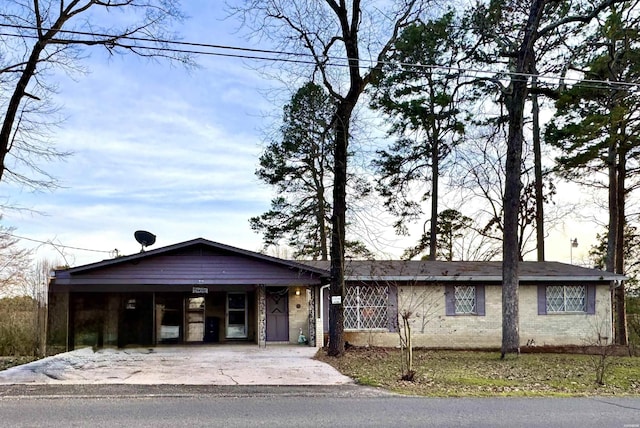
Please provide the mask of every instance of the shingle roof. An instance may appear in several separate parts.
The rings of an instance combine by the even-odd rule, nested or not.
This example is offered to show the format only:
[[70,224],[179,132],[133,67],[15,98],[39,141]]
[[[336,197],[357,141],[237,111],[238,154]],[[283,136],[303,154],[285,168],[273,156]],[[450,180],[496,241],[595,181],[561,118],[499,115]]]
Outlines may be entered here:
[[316,268],[311,265],[304,264],[296,260],[288,260],[275,257],[208,240],[203,238],[197,238],[195,239],[159,248],[144,251],[136,254],[128,255],[70,268],[60,269],[60,271],[65,271],[72,274],[109,266],[128,263],[135,260],[143,259],[185,248],[201,245],[244,256],[294,268],[303,269],[309,269],[315,273],[320,274],[324,274],[323,268]]
[[[345,265],[345,280],[354,280],[438,281],[485,281],[500,282],[502,278],[502,261],[406,261],[392,260],[388,261],[374,260],[346,260]],[[519,275],[520,281],[600,281],[621,281],[626,279],[624,275],[557,262],[535,262],[525,261],[519,263]],[[330,266],[330,261],[302,261],[300,262],[317,268],[329,270]]]

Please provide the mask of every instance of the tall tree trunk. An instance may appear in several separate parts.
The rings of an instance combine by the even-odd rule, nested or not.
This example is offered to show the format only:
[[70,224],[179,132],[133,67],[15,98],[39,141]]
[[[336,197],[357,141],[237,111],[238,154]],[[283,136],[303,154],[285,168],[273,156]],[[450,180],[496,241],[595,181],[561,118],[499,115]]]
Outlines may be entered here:
[[437,138],[434,138],[434,142],[432,142],[431,154],[432,170],[432,181],[431,204],[431,217],[430,232],[429,255],[428,260],[435,261],[437,257],[437,246],[438,238],[437,234],[438,218],[438,187],[439,165],[439,148],[437,143],[436,145]]
[[320,186],[317,193],[318,207],[316,220],[318,225],[319,231],[319,239],[321,260],[328,261],[328,245],[326,223],[326,217],[324,193],[325,190],[323,186]]
[[[610,138],[609,143],[606,162],[607,163],[609,183],[608,184],[608,209],[609,217],[608,222],[607,245],[605,264],[606,271],[611,272],[615,272],[616,260],[615,261],[616,251],[615,251],[618,232],[618,218],[619,214],[618,201],[618,191],[617,170],[616,166],[617,160],[617,142],[615,138]],[[613,137],[615,130],[611,129],[611,136]]]
[[501,357],[504,358],[507,353],[519,353],[520,348],[519,329],[519,303],[518,299],[519,277],[519,260],[520,256],[519,245],[518,223],[521,186],[521,175],[524,111],[524,107],[528,89],[528,79],[522,76],[531,73],[534,60],[534,43],[546,0],[534,0],[531,6],[521,45],[517,54],[515,74],[511,78],[511,92],[507,101],[508,115],[508,130],[507,153],[505,168],[504,218],[503,242],[502,291],[502,338]]
[[[353,0],[349,13],[346,1],[326,0],[327,5],[332,9],[340,24],[341,32],[340,39],[344,45],[345,53],[348,63],[349,82],[348,91],[345,96],[338,95],[329,83],[325,81],[337,100],[336,114],[333,123],[335,131],[332,235],[330,253],[330,293],[332,297],[339,297],[340,304],[330,304],[329,319],[329,342],[328,356],[341,356],[344,352],[344,314],[343,310],[344,290],[344,261],[345,247],[346,193],[349,128],[352,114],[360,96],[371,79],[374,70],[370,70],[363,78],[361,74],[359,57],[358,34],[362,15],[361,0]],[[383,65],[382,61],[416,6],[417,0],[410,0],[405,4],[397,18],[393,32],[386,44],[378,54],[377,63],[374,69],[379,71]]]
[[343,311],[344,289],[344,254],[346,210],[346,192],[349,124],[352,112],[357,100],[357,96],[342,101],[337,108],[335,124],[334,177],[332,227],[330,275],[330,294],[332,298],[340,296],[339,304],[332,301],[330,305],[329,318],[329,343],[328,356],[341,356],[344,352],[344,315]]
[[[625,209],[626,156],[627,156],[625,149],[620,149],[619,157],[617,168],[618,172],[617,177],[618,224],[616,233],[615,262],[615,272],[623,275],[625,260],[624,254],[625,250],[625,241],[624,237],[626,220]],[[624,282],[615,289],[615,343],[619,345],[628,345],[628,339],[626,317],[626,304]],[[620,135],[625,135],[623,130]]]
[[[536,234],[537,261],[545,261],[544,225],[544,208],[543,183],[541,146],[540,129],[540,124],[539,119],[540,111],[537,92],[533,91],[532,96],[533,136],[534,164],[534,174],[535,202],[536,210],[535,214]],[[532,88],[537,88],[537,77],[533,77],[532,82]]]
[[[608,209],[609,213],[607,239],[605,262],[605,269],[609,272],[615,272],[616,262],[616,243],[618,235],[618,217],[619,213],[618,206],[618,202],[616,162],[617,158],[616,142],[611,138],[609,144],[606,162],[607,162],[609,182],[608,185]],[[611,292],[612,298],[612,305],[615,316],[614,321],[615,325],[614,330],[615,335],[614,340],[618,341],[617,332],[618,334],[617,297],[617,288]]]

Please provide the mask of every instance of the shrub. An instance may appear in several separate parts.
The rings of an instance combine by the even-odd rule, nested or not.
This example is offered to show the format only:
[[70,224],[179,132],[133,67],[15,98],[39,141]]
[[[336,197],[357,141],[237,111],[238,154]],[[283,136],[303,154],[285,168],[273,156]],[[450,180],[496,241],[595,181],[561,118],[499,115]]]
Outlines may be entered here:
[[40,354],[40,331],[39,316],[42,310],[37,301],[29,297],[22,296],[18,297],[0,299],[0,337],[0,355],[9,356],[34,356]]

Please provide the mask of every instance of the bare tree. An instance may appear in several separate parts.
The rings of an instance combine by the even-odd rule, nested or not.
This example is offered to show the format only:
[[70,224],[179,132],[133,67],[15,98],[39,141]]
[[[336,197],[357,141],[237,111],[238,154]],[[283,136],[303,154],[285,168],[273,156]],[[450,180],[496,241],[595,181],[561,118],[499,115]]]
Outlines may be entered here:
[[[373,289],[384,290],[380,295],[386,293],[383,318],[397,331],[398,335],[401,354],[401,380],[413,381],[415,374],[413,367],[413,332],[418,331],[423,335],[427,326],[431,321],[439,317],[444,293],[441,286],[417,279],[417,274],[413,274],[412,262],[408,261],[400,262],[386,261],[379,261],[370,265],[368,276],[375,279],[373,284],[364,282],[363,287],[369,290]],[[388,280],[389,276],[414,276],[413,280],[406,281],[401,284],[393,280]],[[360,294],[359,299],[364,302],[375,302],[375,297]],[[381,314],[372,310],[366,317],[372,319],[379,318]],[[396,296],[397,303],[388,300],[392,294]],[[363,313],[369,312],[370,308],[363,309]],[[378,307],[382,302],[378,301]]]
[[31,258],[31,251],[18,246],[19,240],[12,235],[14,228],[8,228],[0,225],[0,295],[20,295],[25,294],[25,285],[27,282],[27,275],[30,268]]
[[46,259],[41,259],[36,261],[26,275],[26,280],[24,286],[24,294],[32,298],[33,302],[32,320],[33,324],[33,329],[36,334],[35,343],[35,353],[40,356],[46,355],[46,326],[48,298],[48,286],[52,271],[61,265],[61,263]]
[[[0,8],[0,26],[2,33],[0,40],[0,104],[3,118],[0,130],[0,181],[8,177],[33,187],[50,186],[54,183],[53,178],[37,165],[35,158],[50,159],[64,154],[52,147],[49,141],[49,130],[59,122],[51,118],[56,109],[50,99],[56,88],[48,79],[55,69],[73,73],[81,70],[84,48],[94,46],[102,47],[112,54],[129,52],[140,56],[157,58],[164,57],[190,64],[190,57],[168,49],[168,43],[176,36],[169,30],[172,23],[184,19],[175,0],[4,0]],[[118,17],[109,22],[104,13],[122,12]],[[35,176],[28,176],[24,169],[35,172]]]
[[[279,45],[282,51],[289,51],[300,63],[300,54],[304,52],[310,63],[306,75],[316,74],[334,100],[336,111],[331,125],[334,133],[334,176],[331,242],[330,254],[331,262],[331,277],[330,294],[344,299],[344,264],[345,246],[347,161],[352,114],[364,90],[371,82],[377,71],[381,69],[385,55],[391,49],[401,30],[419,17],[429,0],[402,0],[391,2],[387,11],[372,4],[367,8],[363,8],[361,0],[302,0],[293,2],[288,0],[245,0],[242,6],[231,7],[232,11],[242,19],[243,24]],[[342,304],[331,304],[330,309],[329,344],[328,355],[339,356],[344,352],[344,317]]]
[[398,329],[402,362],[402,380],[414,381],[415,372],[413,365],[413,352],[414,348],[412,338],[414,327],[418,328],[421,333],[424,333],[426,327],[429,322],[438,317],[440,305],[443,300],[442,292],[440,287],[420,284],[416,281],[413,281],[399,288],[399,299],[402,298],[402,304],[399,303],[398,311],[399,319],[403,324]]
[[[504,231],[504,206],[503,202],[505,169],[505,157],[506,149],[502,133],[492,133],[488,135],[477,135],[473,138],[468,138],[463,148],[457,155],[456,173],[452,178],[454,185],[462,189],[467,213],[470,207],[475,207],[476,211],[472,216],[475,220],[473,226],[475,231],[496,245],[501,245]],[[538,197],[533,195],[536,190],[538,180],[534,180],[533,165],[527,161],[533,157],[529,145],[524,145],[521,178],[523,190],[520,196],[517,233],[518,243],[518,258],[522,259],[534,250],[534,236],[537,231],[536,222],[538,215]],[[553,229],[567,212],[563,204],[556,205],[554,210],[549,210],[546,216],[547,230]],[[550,176],[546,173],[541,202],[549,205],[556,191]]]
[[[623,0],[584,1],[569,4],[547,0],[532,0],[526,3],[504,0],[493,2],[482,10],[490,15],[491,26],[482,29],[481,38],[486,33],[491,34],[505,18],[507,13],[511,14],[516,9],[524,10],[520,22],[515,22],[516,38],[501,54],[509,59],[509,72],[508,85],[501,90],[507,112],[507,145],[505,165],[503,252],[502,308],[503,312],[502,349],[501,354],[503,358],[508,353],[519,353],[519,330],[518,275],[519,267],[518,224],[520,207],[522,164],[522,157],[525,101],[530,93],[530,78],[536,69],[536,61],[537,43],[548,34],[559,32],[568,36],[572,30],[589,22],[612,5]],[[480,18],[479,23],[485,18],[479,13]]]

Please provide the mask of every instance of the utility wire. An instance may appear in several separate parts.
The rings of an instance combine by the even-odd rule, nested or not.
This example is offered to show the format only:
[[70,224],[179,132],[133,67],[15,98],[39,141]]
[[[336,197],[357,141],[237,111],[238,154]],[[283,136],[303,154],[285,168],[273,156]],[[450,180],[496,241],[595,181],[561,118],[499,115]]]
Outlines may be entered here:
[[[168,40],[133,36],[115,36],[110,34],[61,29],[57,33],[79,36],[94,37],[152,43],[166,46],[154,46],[139,44],[125,44],[119,41],[115,46],[134,51],[141,50],[214,56],[262,61],[267,61],[313,65],[317,64],[314,56],[309,53],[293,52],[197,42]],[[535,77],[539,79],[566,82],[580,83],[586,86],[591,85],[596,88],[609,89],[617,87],[631,91],[640,87],[640,83],[622,82],[615,82],[604,80],[572,78],[531,73],[517,73],[509,71],[497,71],[477,69],[465,67],[456,67],[426,64],[387,62],[382,61],[383,65],[394,65],[409,68],[436,70],[445,73],[457,72],[469,75],[496,75],[527,79]],[[114,250],[100,250],[77,247],[59,244],[11,234],[4,232],[7,236],[66,249],[91,252],[112,254]],[[39,31],[48,31],[52,28],[0,23],[0,27],[22,30]],[[322,58],[328,61],[323,65],[338,67],[349,67],[349,58],[327,57]],[[32,35],[2,32],[0,36],[38,39],[37,35]],[[377,60],[358,59],[360,63],[379,64]],[[198,48],[215,49],[239,53],[214,52]],[[183,46],[188,48],[172,48],[167,46]]]
[[[199,49],[172,48],[165,46],[155,46],[136,44],[125,44],[119,41],[116,46],[134,51],[140,50],[226,57],[252,60],[317,65],[315,58],[311,53],[292,52],[276,50],[250,48],[227,45],[184,41],[179,41],[133,36],[116,36],[104,33],[98,33],[60,29],[59,33],[109,39],[120,39],[166,45],[172,45],[234,51],[242,53],[229,53],[215,52]],[[469,75],[496,75],[527,79],[535,77],[542,80],[579,83],[584,86],[602,89],[609,89],[618,88],[630,91],[640,89],[640,83],[626,82],[615,82],[607,80],[585,79],[530,73],[518,73],[510,71],[496,71],[470,68],[466,67],[456,67],[428,64],[385,62],[381,61],[385,65],[398,65],[402,67],[435,70],[445,73],[457,72]],[[337,58],[327,56],[325,66],[342,67],[348,68],[351,58]],[[0,23],[0,27],[10,28],[22,30],[49,31],[49,28]],[[0,33],[1,36],[37,39],[39,36],[11,33]],[[378,64],[378,61],[371,59],[358,59],[360,63]],[[308,58],[306,59],[291,59],[293,58]]]
[[2,234],[18,239],[20,239],[38,243],[46,245],[52,245],[56,247],[67,249],[77,250],[82,251],[102,253],[106,253],[108,254],[113,253],[114,250],[108,250],[110,251],[84,248],[65,245],[57,244],[50,240],[46,241],[39,240],[31,238],[20,236],[5,232],[2,232]]

